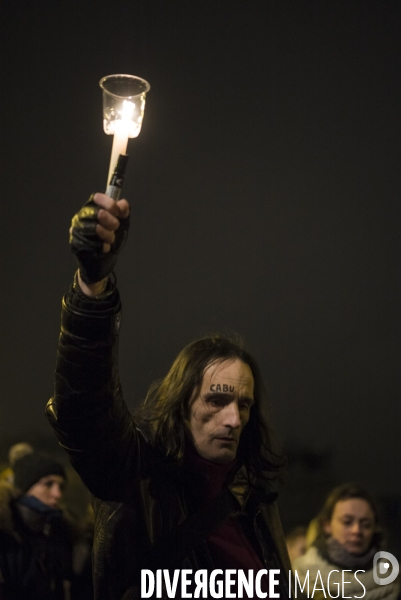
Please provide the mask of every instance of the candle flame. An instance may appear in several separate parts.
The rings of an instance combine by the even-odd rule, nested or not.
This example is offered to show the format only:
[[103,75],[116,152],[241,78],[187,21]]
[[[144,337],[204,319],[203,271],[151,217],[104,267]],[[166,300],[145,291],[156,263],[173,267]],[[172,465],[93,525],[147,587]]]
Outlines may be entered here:
[[121,115],[121,120],[125,122],[128,122],[133,120],[134,116],[135,103],[132,102],[128,100],[124,100],[123,102],[123,106],[121,111],[119,111]]
[[141,128],[145,103],[145,99],[141,96],[138,102],[136,103],[129,100],[125,100],[116,107],[113,118],[104,119],[104,131],[108,134],[114,135],[117,133],[128,132],[128,137],[131,138],[137,137]]

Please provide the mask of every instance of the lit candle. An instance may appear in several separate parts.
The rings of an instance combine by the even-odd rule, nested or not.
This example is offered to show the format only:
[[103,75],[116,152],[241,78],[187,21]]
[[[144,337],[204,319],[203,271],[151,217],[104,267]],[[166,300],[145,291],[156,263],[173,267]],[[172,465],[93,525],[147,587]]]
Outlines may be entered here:
[[113,135],[113,142],[106,189],[110,183],[120,155],[126,155],[128,139],[137,137],[141,130],[145,106],[145,97],[151,86],[146,80],[136,76],[124,74],[116,74],[104,77],[100,80],[99,84],[103,91],[103,127],[106,135]]
[[122,110],[120,111],[121,118],[114,121],[114,134],[107,184],[108,185],[110,181],[118,160],[119,154],[126,154],[127,146],[129,137],[133,137],[132,132],[134,125],[133,119],[135,118],[134,112],[135,108],[135,103],[124,99],[122,106]]

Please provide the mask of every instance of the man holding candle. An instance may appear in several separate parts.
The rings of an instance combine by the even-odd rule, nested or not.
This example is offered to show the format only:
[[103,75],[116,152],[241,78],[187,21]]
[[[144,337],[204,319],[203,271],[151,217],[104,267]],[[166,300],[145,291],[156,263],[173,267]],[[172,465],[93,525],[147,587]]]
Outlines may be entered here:
[[277,476],[283,461],[272,450],[270,432],[262,416],[266,399],[261,376],[255,360],[237,341],[220,336],[204,338],[188,345],[179,355],[165,378],[150,388],[145,401],[133,419],[124,403],[118,377],[116,345],[120,320],[120,301],[112,272],[127,235],[129,223],[129,207],[126,200],[115,201],[103,194],[95,194],[74,217],[70,231],[70,242],[79,266],[73,285],[63,300],[62,326],[56,371],[55,394],[47,406],[48,417],[72,463],[93,495],[96,518],[94,549],[94,580],[96,600],[126,600],[140,597],[141,570],[174,569],[231,569],[257,572],[277,568],[280,572],[279,596],[271,596],[266,577],[262,577],[262,590],[272,597],[288,598],[289,561],[275,502]]

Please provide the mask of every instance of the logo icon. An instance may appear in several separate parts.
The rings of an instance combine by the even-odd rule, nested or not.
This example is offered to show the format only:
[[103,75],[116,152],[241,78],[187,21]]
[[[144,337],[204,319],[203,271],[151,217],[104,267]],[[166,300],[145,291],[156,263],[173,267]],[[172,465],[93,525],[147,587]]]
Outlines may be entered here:
[[[381,585],[386,585],[392,583],[397,577],[399,573],[399,564],[395,556],[388,552],[384,551],[380,551],[375,554],[373,560],[373,578],[376,584]],[[380,576],[388,574],[388,577],[382,577]],[[390,564],[392,568],[390,573]]]

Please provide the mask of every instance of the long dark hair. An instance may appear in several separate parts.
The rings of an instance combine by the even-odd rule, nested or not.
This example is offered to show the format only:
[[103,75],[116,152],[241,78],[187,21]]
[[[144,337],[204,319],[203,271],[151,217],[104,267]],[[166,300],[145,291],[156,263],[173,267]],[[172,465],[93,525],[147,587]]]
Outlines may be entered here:
[[239,359],[250,367],[254,380],[254,403],[250,412],[250,418],[241,435],[237,456],[247,467],[249,472],[257,477],[266,476],[268,471],[278,474],[286,463],[281,453],[272,445],[277,443],[270,425],[270,411],[265,388],[257,362],[245,348],[241,337],[229,337],[218,334],[193,341],[180,352],[164,379],[151,385],[145,400],[137,412],[136,417],[141,423],[150,425],[153,433],[155,444],[161,447],[170,456],[179,461],[183,458],[187,439],[185,422],[189,415],[189,402],[195,389],[201,387],[204,371],[210,364]]

